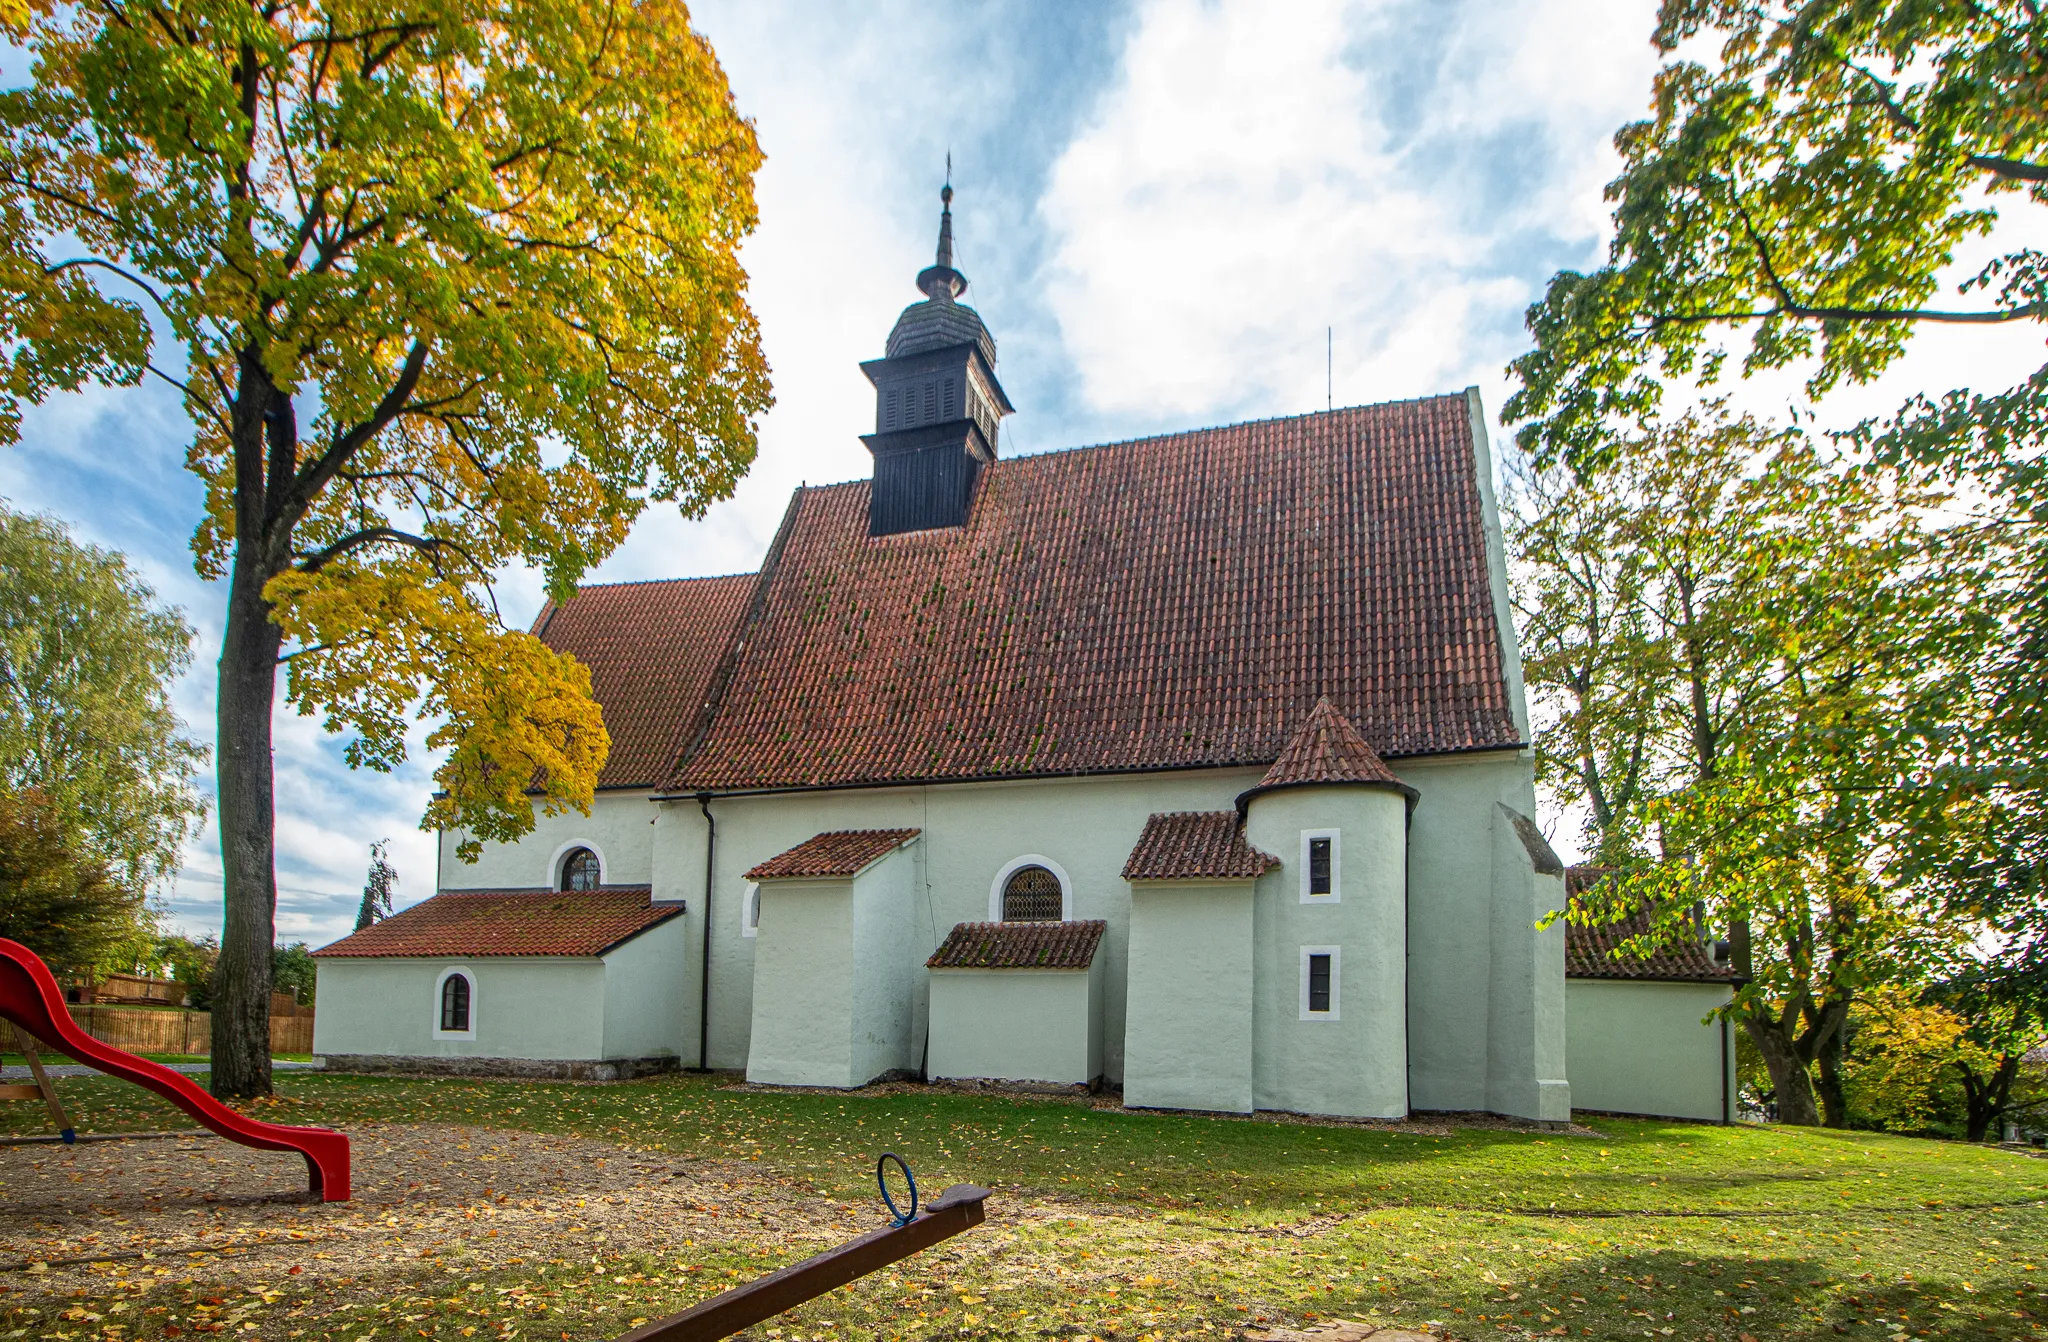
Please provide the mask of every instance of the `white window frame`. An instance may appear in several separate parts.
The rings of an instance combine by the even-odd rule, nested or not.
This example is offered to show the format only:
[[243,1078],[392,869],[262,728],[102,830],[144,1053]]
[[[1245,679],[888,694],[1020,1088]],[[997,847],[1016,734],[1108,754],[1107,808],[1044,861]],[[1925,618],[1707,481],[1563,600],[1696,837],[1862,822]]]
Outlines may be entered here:
[[998,871],[990,886],[989,922],[1003,922],[1003,890],[1010,877],[1021,868],[1032,866],[1044,867],[1056,877],[1061,891],[1061,905],[1060,922],[1071,920],[1074,907],[1072,885],[1068,875],[1060,864],[1041,854],[1025,854],[1011,860]]
[[[1323,905],[1340,903],[1342,887],[1341,872],[1341,830],[1334,828],[1303,829],[1300,833],[1300,900],[1302,904]],[[1312,894],[1310,883],[1310,846],[1312,839],[1329,838],[1331,847],[1331,889],[1327,895]]]
[[[473,969],[464,963],[443,968],[435,983],[431,1006],[432,1038],[436,1040],[475,1040],[479,1009],[479,990],[478,977]],[[469,984],[469,1026],[466,1030],[452,1031],[440,1029],[443,992],[448,979],[457,975],[464,977]]]
[[564,842],[557,847],[549,861],[547,876],[541,885],[547,890],[561,892],[562,869],[565,859],[574,849],[583,848],[590,850],[596,856],[599,866],[599,886],[609,884],[610,866],[603,849],[591,839],[575,838]]
[[[1338,1021],[1341,1017],[1341,947],[1333,945],[1305,945],[1300,948],[1299,1017],[1304,1022]],[[1326,954],[1330,957],[1330,1009],[1326,1012],[1312,1012],[1309,1007],[1310,995],[1310,956]]]
[[747,882],[743,889],[740,907],[740,935],[744,938],[755,938],[758,934],[761,891],[759,882]]

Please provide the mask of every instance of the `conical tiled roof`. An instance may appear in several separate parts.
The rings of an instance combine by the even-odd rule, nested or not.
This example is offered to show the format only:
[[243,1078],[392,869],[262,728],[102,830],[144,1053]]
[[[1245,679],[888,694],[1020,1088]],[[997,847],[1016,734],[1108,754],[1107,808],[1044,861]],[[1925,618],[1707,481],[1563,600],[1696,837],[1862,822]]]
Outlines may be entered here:
[[1360,785],[1393,788],[1408,794],[1411,805],[1417,794],[1397,777],[1354,726],[1326,697],[1321,697],[1300,729],[1295,733],[1259,784],[1240,795],[1236,803],[1242,812],[1253,797],[1282,788],[1331,785]]

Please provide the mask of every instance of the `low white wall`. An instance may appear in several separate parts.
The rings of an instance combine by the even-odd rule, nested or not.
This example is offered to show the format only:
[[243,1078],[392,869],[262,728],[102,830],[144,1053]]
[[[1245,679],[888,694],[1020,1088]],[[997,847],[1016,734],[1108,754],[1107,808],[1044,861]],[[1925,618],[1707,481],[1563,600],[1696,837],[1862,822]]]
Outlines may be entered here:
[[1568,1030],[1567,1058],[1572,1102],[1579,1109],[1717,1121],[1725,1119],[1724,1100],[1732,1094],[1733,1047],[1724,1050],[1721,1022],[1702,1023],[1707,1014],[1730,1001],[1731,991],[1723,985],[1570,978],[1566,986]]
[[1088,1084],[1101,1072],[1094,1025],[1098,1015],[1090,970],[944,969],[930,972],[930,1050],[928,1066],[931,1077]]
[[1124,1058],[1124,1099],[1127,1106],[1249,1113],[1253,1107],[1254,929],[1251,882],[1228,885],[1131,884],[1130,943]]
[[[317,961],[318,999],[313,1046],[315,1054],[426,1057],[494,1057],[546,1060],[595,1060],[604,1056],[605,970],[598,959],[504,957],[463,959],[431,958],[324,959]],[[443,970],[460,967],[472,977],[474,1039],[434,1039],[440,1012],[436,989]]]

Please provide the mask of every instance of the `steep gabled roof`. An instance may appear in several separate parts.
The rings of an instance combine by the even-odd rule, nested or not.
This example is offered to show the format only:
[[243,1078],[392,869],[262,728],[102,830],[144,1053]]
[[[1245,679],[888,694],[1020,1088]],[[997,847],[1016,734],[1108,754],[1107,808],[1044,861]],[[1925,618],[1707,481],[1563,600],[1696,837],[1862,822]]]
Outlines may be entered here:
[[535,889],[480,889],[443,892],[312,953],[319,957],[598,956],[683,912],[682,903],[651,904],[649,885],[604,887],[593,891],[565,892]]
[[1304,786],[1361,785],[1397,789],[1414,799],[1416,792],[1400,781],[1348,719],[1338,712],[1327,697],[1322,697],[1258,784],[1238,797],[1240,814],[1254,797],[1266,792]]
[[957,924],[927,962],[927,968],[1084,969],[1091,965],[1107,924],[1101,920],[1062,922],[977,922]]
[[1236,811],[1161,813],[1150,816],[1122,871],[1127,881],[1154,880],[1255,879],[1281,862],[1251,845],[1244,836],[1242,818]]
[[965,527],[870,538],[867,481],[798,491],[721,679],[720,700],[671,786],[684,790],[836,785],[1271,764],[1321,697],[1391,756],[1519,745],[1491,589],[1469,401],[1456,394],[999,461],[986,468]]
[[712,677],[757,581],[754,575],[584,586],[566,602],[545,606],[532,630],[552,649],[570,654],[591,669],[594,696],[602,710],[612,747],[597,786],[610,788],[654,786],[666,781],[692,728],[700,721]]
[[824,832],[750,869],[743,878],[753,881],[785,879],[823,879],[851,877],[920,834],[917,828]]

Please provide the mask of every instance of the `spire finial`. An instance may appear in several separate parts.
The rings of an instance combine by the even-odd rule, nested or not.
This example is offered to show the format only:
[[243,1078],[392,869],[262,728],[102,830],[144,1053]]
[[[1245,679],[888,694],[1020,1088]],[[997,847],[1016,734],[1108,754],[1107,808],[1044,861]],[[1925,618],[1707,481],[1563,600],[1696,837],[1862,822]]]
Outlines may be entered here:
[[950,204],[954,194],[950,182],[951,161],[949,150],[946,156],[946,180],[940,193],[942,208],[935,265],[920,273],[917,279],[918,288],[935,301],[950,301],[960,295],[967,286],[967,278],[953,268],[953,243]]

